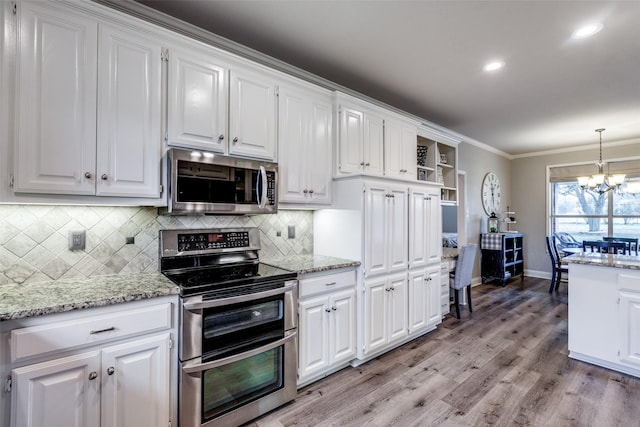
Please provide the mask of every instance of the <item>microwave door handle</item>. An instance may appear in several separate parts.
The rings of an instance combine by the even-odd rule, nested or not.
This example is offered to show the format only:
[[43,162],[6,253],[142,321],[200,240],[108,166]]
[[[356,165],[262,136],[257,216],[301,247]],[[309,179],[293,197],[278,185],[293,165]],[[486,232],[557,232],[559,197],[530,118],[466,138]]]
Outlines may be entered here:
[[[258,201],[258,206],[260,209],[264,209],[266,205],[267,201],[267,179],[266,170],[264,166],[259,166],[259,173],[256,180],[256,193]],[[259,186],[260,181],[262,184],[262,188],[260,193]]]

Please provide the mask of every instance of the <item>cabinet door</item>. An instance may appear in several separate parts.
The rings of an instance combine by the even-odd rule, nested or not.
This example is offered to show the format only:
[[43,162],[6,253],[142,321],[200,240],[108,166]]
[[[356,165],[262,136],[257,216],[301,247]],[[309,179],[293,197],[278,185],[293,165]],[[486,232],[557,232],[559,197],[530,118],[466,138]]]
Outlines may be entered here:
[[158,41],[136,32],[113,26],[105,25],[100,27],[99,46],[98,105],[98,118],[96,195],[140,197],[158,198],[160,194],[161,116],[161,47]]
[[356,318],[355,289],[335,293],[330,296],[331,317],[330,322],[330,362],[335,364],[348,361],[355,357],[356,347]]
[[169,51],[168,94],[168,145],[195,148],[215,152],[226,153],[227,131],[227,105],[228,101],[227,66],[210,52],[201,52],[195,48],[188,50],[176,48]]
[[427,269],[425,278],[426,292],[427,299],[426,300],[427,326],[433,326],[441,322],[442,318],[442,313],[441,309],[442,301],[442,289],[440,283],[440,265],[432,265]]
[[365,242],[364,271],[365,276],[384,273],[388,271],[388,256],[389,248],[387,245],[387,222],[389,198],[389,193],[386,187],[372,184],[365,185],[365,229],[364,238]]
[[368,280],[365,284],[364,331],[364,353],[368,354],[384,347],[388,342],[389,319],[388,300],[389,300],[390,286],[387,278],[383,277],[375,280]]
[[279,200],[283,202],[304,203],[308,201],[309,185],[306,178],[307,172],[307,155],[312,160],[308,163],[313,163],[312,154],[309,150],[309,124],[310,106],[304,94],[282,85],[279,89],[278,125],[279,157],[279,183],[280,187]]
[[426,204],[426,227],[424,236],[426,247],[426,257],[428,263],[440,263],[442,256],[442,236],[441,232],[442,228],[440,199],[439,190],[431,188],[427,193]]
[[321,296],[304,300],[299,302],[299,340],[298,369],[299,381],[303,381],[325,370],[329,363],[329,344],[328,309],[330,312],[328,296]]
[[279,92],[278,127],[280,201],[295,203],[331,203],[331,139],[332,109],[331,98],[329,94],[324,97],[311,91],[280,85]]
[[232,69],[230,75],[230,89],[229,154],[258,158],[268,160],[275,160],[276,134],[275,135],[276,122],[275,107],[276,109],[275,82],[263,75],[248,70]]
[[101,403],[102,413],[102,420],[101,427],[153,427],[169,425],[170,415],[170,352],[169,347],[170,333],[159,335],[105,348],[102,353],[102,373],[103,383]]
[[364,165],[364,155],[363,151],[364,137],[364,112],[344,106],[340,106],[339,121],[340,132],[339,137],[339,163],[338,167],[341,173],[362,173]]
[[620,342],[620,357],[623,362],[635,365],[640,365],[640,293],[625,291],[620,291],[619,296]]
[[386,119],[384,125],[384,168],[385,176],[402,178],[406,176],[404,172],[403,157],[402,134],[402,127],[399,122]]
[[427,252],[428,248],[428,238],[433,232],[429,229],[432,225],[428,220],[428,192],[426,188],[420,187],[415,187],[410,189],[409,194],[409,214],[408,233],[409,255],[409,264],[410,268],[425,267],[429,261]]
[[17,131],[15,191],[22,192],[95,195],[96,88],[97,70],[97,22],[83,15],[67,9],[61,10],[42,2],[21,2],[17,5],[19,10],[18,87],[18,127]]
[[407,321],[408,323],[408,288],[407,275],[405,274],[393,276],[389,280],[389,300],[388,304],[389,320],[389,342],[399,340],[407,336],[408,332]]
[[100,425],[100,352],[94,351],[18,368],[12,372],[13,381],[12,426],[19,427],[83,427]]
[[410,124],[404,124],[401,129],[401,142],[402,164],[403,176],[408,179],[412,180],[416,180],[417,150],[416,151],[417,143],[417,126]]
[[419,270],[409,272],[409,295],[408,299],[409,303],[409,323],[408,325],[410,334],[426,328],[428,321],[428,298],[429,300],[427,278],[424,268]]
[[330,97],[328,96],[323,99],[320,98],[311,100],[310,110],[309,141],[308,148],[305,157],[305,163],[307,166],[307,180],[310,198],[313,203],[331,204],[332,176],[331,170],[332,158],[332,106]]
[[363,147],[364,173],[371,175],[384,176],[384,121],[381,116],[367,112],[364,116],[364,142]]
[[387,243],[389,264],[389,272],[406,271],[408,264],[408,193],[406,187],[393,187],[389,189],[387,204],[388,213],[384,224],[389,229]]

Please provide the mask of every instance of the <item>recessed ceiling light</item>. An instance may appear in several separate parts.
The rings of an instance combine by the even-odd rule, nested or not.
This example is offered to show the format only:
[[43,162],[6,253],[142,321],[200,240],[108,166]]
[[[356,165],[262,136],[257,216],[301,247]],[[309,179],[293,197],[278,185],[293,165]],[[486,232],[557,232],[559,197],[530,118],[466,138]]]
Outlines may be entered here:
[[603,27],[601,23],[595,23],[587,25],[580,28],[573,33],[572,37],[577,39],[589,37],[599,32]]
[[492,61],[488,63],[483,67],[484,72],[485,71],[490,72],[496,71],[504,67],[505,63],[502,61]]

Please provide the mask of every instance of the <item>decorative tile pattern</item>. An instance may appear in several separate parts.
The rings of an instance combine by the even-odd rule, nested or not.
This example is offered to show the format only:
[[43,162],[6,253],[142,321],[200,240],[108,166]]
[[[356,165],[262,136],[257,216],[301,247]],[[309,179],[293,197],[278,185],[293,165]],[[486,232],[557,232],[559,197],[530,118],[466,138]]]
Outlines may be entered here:
[[[158,234],[159,229],[176,228],[257,227],[261,230],[261,258],[276,258],[294,255],[307,255],[313,253],[313,214],[309,211],[280,210],[277,215],[231,216],[167,216],[157,215],[157,209],[149,207],[58,206],[20,205],[0,205],[0,285],[28,283],[62,279],[86,278],[111,274],[130,274],[138,272],[152,272],[158,269]],[[68,232],[86,230],[86,249],[72,251],[68,249]],[[286,238],[288,225],[295,225],[297,236],[293,239]],[[134,237],[134,244],[125,244],[125,237]]]

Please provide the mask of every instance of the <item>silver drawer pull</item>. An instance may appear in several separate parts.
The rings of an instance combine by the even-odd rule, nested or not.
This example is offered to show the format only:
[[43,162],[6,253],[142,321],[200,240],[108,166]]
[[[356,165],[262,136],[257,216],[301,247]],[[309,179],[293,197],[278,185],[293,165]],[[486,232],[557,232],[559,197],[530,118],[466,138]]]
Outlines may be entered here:
[[99,334],[112,331],[115,331],[116,328],[112,326],[112,327],[107,328],[99,330],[94,330],[90,331],[90,334]]
[[88,378],[90,379],[88,380],[93,380],[97,378],[98,375],[97,374],[95,371],[91,371],[93,372],[90,372]]
[[331,283],[326,283],[325,286],[332,286],[336,285],[336,282],[329,282]]

